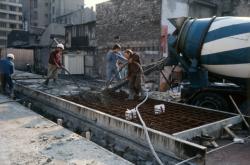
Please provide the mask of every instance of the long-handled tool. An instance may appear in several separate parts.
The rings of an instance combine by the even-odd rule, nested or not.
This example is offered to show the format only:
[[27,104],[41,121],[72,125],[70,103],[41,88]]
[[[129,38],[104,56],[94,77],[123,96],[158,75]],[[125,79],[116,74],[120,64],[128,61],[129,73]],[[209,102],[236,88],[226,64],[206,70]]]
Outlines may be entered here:
[[128,63],[126,63],[120,68],[119,68],[118,72],[114,75],[112,77],[106,84],[106,88],[110,87],[109,86],[114,80],[118,75],[119,73],[120,75],[120,73],[123,69],[124,67],[128,65]]

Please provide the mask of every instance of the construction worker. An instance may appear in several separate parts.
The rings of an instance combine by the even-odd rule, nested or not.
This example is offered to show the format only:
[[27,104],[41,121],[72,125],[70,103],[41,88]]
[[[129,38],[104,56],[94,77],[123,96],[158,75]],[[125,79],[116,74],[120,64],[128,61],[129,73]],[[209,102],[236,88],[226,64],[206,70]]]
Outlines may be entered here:
[[106,58],[107,65],[106,66],[106,77],[107,75],[106,79],[108,84],[112,79],[113,77],[117,80],[121,80],[120,79],[118,72],[119,69],[117,67],[117,62],[120,61],[118,60],[123,58],[122,54],[120,53],[121,49],[121,46],[119,44],[115,44],[112,49],[112,50],[107,53]]
[[[14,97],[14,92],[13,90],[14,86],[11,75],[12,76],[14,72],[14,58],[15,60],[14,54],[7,54],[7,55],[6,59],[2,60],[0,60],[0,71],[1,87],[2,93],[4,94],[11,95],[9,96]],[[6,90],[6,86],[8,85],[9,91]]]
[[134,100],[134,97],[137,95],[141,94],[141,98],[139,99],[143,99],[144,95],[143,91],[142,90],[141,85],[142,71],[140,64],[140,59],[138,54],[135,53],[129,58],[128,63],[128,74],[127,79],[129,82],[128,81],[129,91],[129,95],[128,100]]
[[58,71],[63,68],[63,66],[61,62],[62,53],[64,49],[64,45],[62,44],[57,44],[56,49],[52,52],[50,54],[48,68],[48,72],[46,81],[43,83],[46,85],[48,85],[50,79],[53,79],[55,84],[58,77]]

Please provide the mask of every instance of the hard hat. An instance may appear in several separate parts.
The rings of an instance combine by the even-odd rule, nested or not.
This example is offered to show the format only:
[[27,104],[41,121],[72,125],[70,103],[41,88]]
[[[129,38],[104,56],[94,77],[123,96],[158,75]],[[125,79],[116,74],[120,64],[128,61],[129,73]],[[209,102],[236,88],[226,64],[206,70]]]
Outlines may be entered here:
[[126,49],[125,52],[126,53],[128,53],[132,55],[133,53],[134,52],[130,49]]
[[8,54],[7,53],[7,57],[13,59],[14,60],[15,59],[14,54],[10,54],[12,53]]
[[60,48],[63,50],[64,50],[64,45],[62,44],[56,44],[58,45],[55,47]]

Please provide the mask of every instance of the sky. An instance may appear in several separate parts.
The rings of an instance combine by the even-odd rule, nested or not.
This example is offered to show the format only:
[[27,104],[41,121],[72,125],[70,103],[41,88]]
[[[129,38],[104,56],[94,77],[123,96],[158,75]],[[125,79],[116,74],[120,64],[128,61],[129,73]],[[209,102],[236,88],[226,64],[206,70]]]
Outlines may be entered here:
[[99,3],[101,3],[109,0],[85,0],[85,6],[88,7],[94,6],[95,9],[95,5]]

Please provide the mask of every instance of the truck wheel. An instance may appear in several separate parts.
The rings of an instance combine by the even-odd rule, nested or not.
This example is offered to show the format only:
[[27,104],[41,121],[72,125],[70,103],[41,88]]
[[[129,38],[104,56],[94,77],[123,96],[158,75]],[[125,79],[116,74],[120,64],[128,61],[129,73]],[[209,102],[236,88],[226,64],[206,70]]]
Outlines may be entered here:
[[206,92],[205,93],[201,93],[197,95],[192,99],[191,104],[197,106],[207,108],[219,110],[226,111],[228,112],[229,110],[229,106],[227,101],[220,95],[212,93]]

